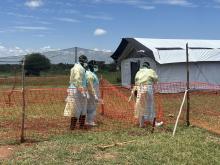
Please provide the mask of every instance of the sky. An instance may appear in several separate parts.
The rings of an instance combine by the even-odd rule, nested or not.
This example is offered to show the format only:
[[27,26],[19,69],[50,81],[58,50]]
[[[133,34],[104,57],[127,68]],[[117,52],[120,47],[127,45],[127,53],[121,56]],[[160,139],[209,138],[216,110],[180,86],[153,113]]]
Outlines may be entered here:
[[97,50],[110,51],[115,51],[119,44],[122,38],[127,37],[157,38],[180,39],[220,39],[220,0],[0,0],[0,56],[6,56],[24,54],[35,51],[46,51],[74,47],[79,47]]

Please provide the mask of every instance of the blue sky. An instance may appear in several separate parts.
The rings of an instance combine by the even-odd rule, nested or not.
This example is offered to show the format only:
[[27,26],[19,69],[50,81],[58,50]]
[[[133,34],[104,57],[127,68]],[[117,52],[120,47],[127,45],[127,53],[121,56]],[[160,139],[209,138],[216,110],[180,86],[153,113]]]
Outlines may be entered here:
[[33,51],[40,51],[67,48],[76,46],[85,48],[103,50],[109,50],[114,51],[117,47],[123,37],[169,38],[212,39],[220,39],[220,0],[0,0],[0,56],[15,55]]

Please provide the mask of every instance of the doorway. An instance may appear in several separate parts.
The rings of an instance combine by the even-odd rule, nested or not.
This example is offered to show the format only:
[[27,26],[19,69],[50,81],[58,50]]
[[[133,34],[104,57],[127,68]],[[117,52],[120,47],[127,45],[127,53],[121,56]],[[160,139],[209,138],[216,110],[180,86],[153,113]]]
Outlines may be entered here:
[[140,62],[133,62],[129,63],[131,64],[131,85],[135,84],[135,76],[138,71],[140,67]]

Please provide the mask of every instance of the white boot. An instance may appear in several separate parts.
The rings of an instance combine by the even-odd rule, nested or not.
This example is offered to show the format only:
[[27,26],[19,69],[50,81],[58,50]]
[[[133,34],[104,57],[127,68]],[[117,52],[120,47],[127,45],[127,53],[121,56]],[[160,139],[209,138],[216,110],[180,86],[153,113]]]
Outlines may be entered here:
[[155,122],[155,126],[158,127],[163,125],[163,124],[162,120],[161,122]]

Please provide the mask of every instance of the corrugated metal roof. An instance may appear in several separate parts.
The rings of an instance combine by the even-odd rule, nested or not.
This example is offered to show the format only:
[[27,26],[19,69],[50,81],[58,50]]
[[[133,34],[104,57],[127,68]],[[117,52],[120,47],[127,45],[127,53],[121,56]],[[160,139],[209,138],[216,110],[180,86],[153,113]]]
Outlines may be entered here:
[[186,60],[186,43],[188,43],[190,49],[189,50],[189,61],[191,62],[212,61],[220,61],[220,40],[207,40],[177,39],[160,39],[140,38],[134,38],[136,41],[143,45],[147,48],[153,51],[154,56],[156,61],[161,64],[185,62]]

